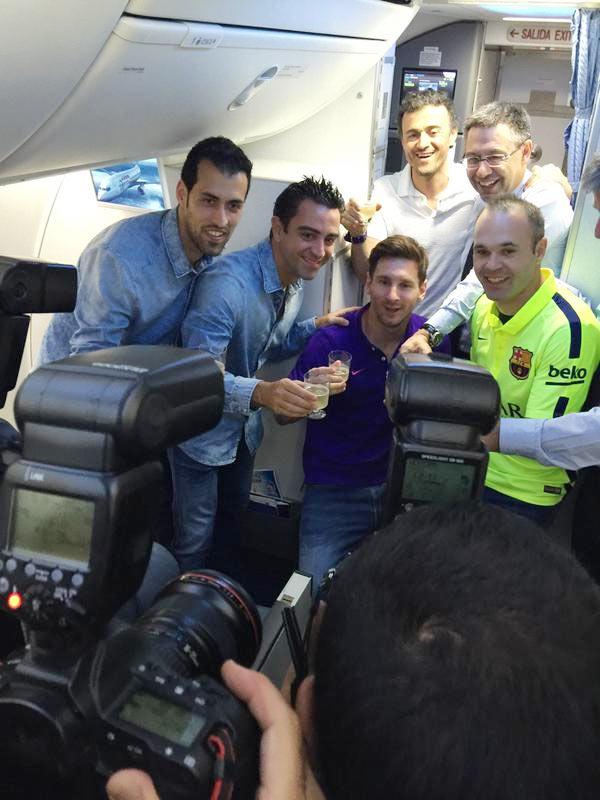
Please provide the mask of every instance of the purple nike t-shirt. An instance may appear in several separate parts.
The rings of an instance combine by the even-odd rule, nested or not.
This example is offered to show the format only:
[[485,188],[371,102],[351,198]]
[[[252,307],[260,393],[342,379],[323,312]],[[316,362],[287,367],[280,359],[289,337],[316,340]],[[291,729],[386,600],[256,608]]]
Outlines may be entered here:
[[[383,483],[386,479],[392,428],[384,403],[384,391],[389,362],[384,353],[370,342],[362,331],[361,318],[368,306],[345,315],[350,324],[345,327],[333,325],[320,329],[312,335],[289,377],[300,381],[310,368],[328,365],[328,353],[332,350],[345,350],[352,354],[351,370],[346,390],[341,394],[330,397],[325,419],[320,420],[308,420],[303,455],[305,483],[327,485],[369,486]],[[424,317],[413,314],[409,319],[405,335],[398,347],[425,323]],[[450,342],[446,337],[436,351],[450,354]]]

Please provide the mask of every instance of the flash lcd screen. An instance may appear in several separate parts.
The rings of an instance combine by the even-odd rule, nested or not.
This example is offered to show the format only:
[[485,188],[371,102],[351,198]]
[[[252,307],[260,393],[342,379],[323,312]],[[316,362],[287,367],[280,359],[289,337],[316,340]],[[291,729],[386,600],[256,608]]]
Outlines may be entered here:
[[472,497],[475,468],[473,464],[424,459],[412,457],[406,460],[402,492],[403,501],[418,501],[438,503],[466,500]]
[[78,566],[87,565],[89,561],[94,517],[95,502],[72,497],[17,488],[13,493],[11,515],[11,547],[16,556],[34,559],[39,558],[53,562],[68,561]]

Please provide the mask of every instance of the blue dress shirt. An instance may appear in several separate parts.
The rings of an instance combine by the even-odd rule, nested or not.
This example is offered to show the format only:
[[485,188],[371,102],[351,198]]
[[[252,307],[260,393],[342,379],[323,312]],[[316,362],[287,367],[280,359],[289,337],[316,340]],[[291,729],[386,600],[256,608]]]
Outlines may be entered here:
[[253,377],[264,364],[285,359],[299,352],[316,328],[314,317],[298,323],[296,321],[302,302],[303,288],[301,279],[284,289],[280,281],[269,240],[264,240],[257,245],[221,258],[205,269],[196,287],[182,327],[182,343],[183,347],[200,348],[225,364],[225,402],[223,418],[215,428],[180,445],[181,449],[191,458],[207,466],[217,466],[233,462],[243,432],[250,452],[255,452],[262,438],[262,424],[260,410],[250,409],[252,392],[260,380]]
[[73,313],[55,314],[42,341],[37,363],[53,361],[73,354],[126,344],[177,344],[181,324],[199,271],[212,260],[209,256],[193,266],[188,260],[180,240],[176,209],[149,213],[119,221],[98,234],[84,250],[79,260],[77,305]]

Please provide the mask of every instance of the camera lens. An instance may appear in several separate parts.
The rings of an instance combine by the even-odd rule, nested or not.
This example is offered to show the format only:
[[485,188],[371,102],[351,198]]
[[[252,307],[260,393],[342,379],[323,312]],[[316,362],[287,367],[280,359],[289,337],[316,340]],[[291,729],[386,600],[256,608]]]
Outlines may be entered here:
[[219,572],[205,570],[184,574],[166,586],[153,606],[129,630],[117,636],[126,636],[138,656],[143,656],[141,650],[152,656],[152,660],[184,676],[191,676],[200,672],[217,676],[224,661],[231,658],[247,666],[253,662],[261,642],[262,628],[259,614],[251,597],[239,584]]

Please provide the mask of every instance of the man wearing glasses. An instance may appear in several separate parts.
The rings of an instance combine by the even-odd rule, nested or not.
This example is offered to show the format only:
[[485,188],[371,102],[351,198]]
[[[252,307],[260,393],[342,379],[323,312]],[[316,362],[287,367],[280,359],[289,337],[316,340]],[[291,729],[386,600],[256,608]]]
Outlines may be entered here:
[[[548,245],[542,264],[557,275],[560,271],[564,250],[573,213],[561,183],[541,177],[532,182],[528,164],[532,149],[531,122],[528,113],[520,106],[503,102],[493,102],[482,107],[467,118],[464,123],[465,145],[464,163],[470,182],[479,195],[474,205],[471,229],[486,202],[501,195],[510,194],[527,201],[538,207],[543,214]],[[482,293],[482,288],[473,271],[468,272],[472,264],[471,242],[467,243],[464,254],[463,280],[446,299],[440,309],[429,319],[424,328],[408,340],[402,348],[403,352],[428,352],[442,337],[470,318],[475,304]]]

